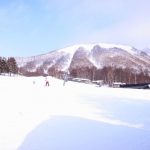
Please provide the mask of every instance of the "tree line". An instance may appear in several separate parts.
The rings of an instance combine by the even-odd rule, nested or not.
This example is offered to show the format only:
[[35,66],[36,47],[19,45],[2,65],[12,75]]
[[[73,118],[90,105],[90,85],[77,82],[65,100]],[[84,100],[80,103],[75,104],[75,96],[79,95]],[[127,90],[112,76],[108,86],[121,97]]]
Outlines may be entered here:
[[[83,67],[71,68],[71,67],[68,69],[70,73],[69,76],[69,78],[83,78],[88,79],[92,81],[99,80],[101,80],[105,83],[103,84],[107,84],[111,86],[114,82],[119,82],[128,84],[145,83],[150,83],[150,71],[146,70],[142,70],[138,72],[135,70],[131,68],[118,68],[114,66],[106,66],[100,69],[97,69],[97,68],[93,66],[94,67]],[[26,66],[26,67],[19,68],[19,72],[26,76],[47,76],[47,75],[56,77],[62,79],[65,72],[61,71],[55,66],[51,66],[46,74],[44,72],[44,68],[45,67],[41,66],[35,69],[36,70],[31,72],[27,70],[29,69],[28,68],[36,67],[31,63],[27,65]]]
[[6,73],[10,75],[11,76],[13,74],[17,74],[18,72],[18,67],[16,61],[14,57],[4,58],[6,57],[0,57],[0,74]]
[[136,70],[129,68],[116,68],[111,66],[107,66],[100,69],[94,68],[96,67],[91,68],[85,67],[84,68],[72,69],[70,70],[70,74],[72,77],[79,78],[83,78],[90,79],[92,81],[97,80],[101,80],[106,84],[112,85],[115,82],[120,82],[129,84],[144,83],[150,83],[150,72],[148,70],[140,71],[142,72],[137,72]]
[[[145,83],[150,83],[150,72],[147,70],[142,70],[139,72],[131,68],[118,68],[110,66],[106,66],[98,70],[96,67],[90,67],[92,68],[87,67],[75,68],[69,68],[69,73],[70,71],[69,78],[83,78],[91,80],[91,81],[102,80],[104,84],[108,84],[108,85],[112,86],[114,82],[119,82],[128,84]],[[55,67],[50,67],[48,70],[47,75],[54,76],[55,77],[60,78],[62,79],[65,72],[61,71]],[[26,73],[30,76],[41,75],[45,75],[47,74],[44,74],[44,69],[41,67],[40,67],[36,69],[36,71],[31,73],[27,72]]]

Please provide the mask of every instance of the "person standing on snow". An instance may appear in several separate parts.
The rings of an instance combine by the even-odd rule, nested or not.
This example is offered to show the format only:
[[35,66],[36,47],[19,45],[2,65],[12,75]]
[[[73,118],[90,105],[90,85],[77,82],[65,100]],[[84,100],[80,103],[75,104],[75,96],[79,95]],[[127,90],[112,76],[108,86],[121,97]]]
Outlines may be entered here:
[[49,82],[46,76],[45,81],[45,86],[49,86]]
[[63,86],[65,86],[65,84],[68,80],[69,71],[68,71],[64,73],[63,78],[64,79]]
[[34,86],[36,82],[34,81],[36,80],[33,80],[33,84]]

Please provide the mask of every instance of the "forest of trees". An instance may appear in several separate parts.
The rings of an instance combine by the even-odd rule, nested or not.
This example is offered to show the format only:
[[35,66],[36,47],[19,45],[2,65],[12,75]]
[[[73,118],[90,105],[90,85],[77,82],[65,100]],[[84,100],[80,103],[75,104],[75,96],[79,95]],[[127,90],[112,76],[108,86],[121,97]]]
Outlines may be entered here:
[[7,59],[4,57],[0,57],[0,74],[5,74],[6,73],[10,75],[11,76],[13,74],[17,74],[18,72],[18,67],[16,61],[14,57],[7,58]]
[[[150,83],[150,72],[147,70],[142,70],[137,72],[136,70],[129,68],[119,68],[112,66],[106,66],[98,70],[96,67],[85,67],[69,68],[70,75],[69,76],[70,80],[72,78],[82,78],[92,80],[90,81],[102,80],[104,84],[108,84],[108,85],[112,86],[114,82],[119,82],[128,84],[145,83]],[[44,66],[40,66],[37,68],[35,68],[34,64],[30,63],[28,63],[25,67],[19,68],[19,72],[26,76],[48,76],[46,75],[57,77],[55,78],[60,78],[62,79],[65,72],[61,71],[60,70],[60,69],[55,66],[50,66],[52,67],[48,68],[48,71],[45,75]]]
[[[102,80],[104,84],[107,84],[111,86],[114,82],[119,82],[128,84],[141,83],[150,83],[150,73],[148,70],[140,71],[142,72],[137,72],[136,70],[128,68],[117,68],[109,66],[98,69],[94,67],[92,68],[87,67],[83,67],[74,69],[69,68],[70,75],[69,73],[69,78],[81,78],[88,79],[92,81],[98,80]],[[37,70],[34,71],[27,71],[27,68],[19,68],[19,72],[26,76],[47,76],[47,75],[56,77],[57,78],[63,78],[64,71],[61,71],[54,66],[49,68],[47,74],[44,73],[44,70],[42,66],[35,69]]]
[[70,74],[72,77],[79,78],[84,78],[92,80],[90,81],[99,80],[103,80],[104,84],[108,84],[111,85],[115,82],[120,82],[129,84],[140,83],[150,83],[150,76],[148,70],[143,71],[139,72],[136,72],[135,70],[128,68],[123,68],[125,69],[112,67],[110,66],[106,66],[108,67],[104,67],[101,69],[96,69],[95,67],[91,68],[87,68],[89,67],[74,69],[70,70]]

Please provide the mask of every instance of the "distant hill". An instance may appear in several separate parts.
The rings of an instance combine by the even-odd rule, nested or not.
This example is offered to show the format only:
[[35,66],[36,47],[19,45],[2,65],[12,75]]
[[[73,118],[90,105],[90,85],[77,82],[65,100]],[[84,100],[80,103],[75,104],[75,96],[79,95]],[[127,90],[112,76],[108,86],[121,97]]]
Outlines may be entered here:
[[[133,47],[124,45],[107,44],[103,43],[98,43],[98,44],[76,45],[53,51],[50,52],[46,54],[24,58],[16,58],[17,63],[20,69],[20,73],[24,74],[25,75],[50,75],[57,76],[61,73],[66,72],[69,70],[71,73],[76,70],[85,70],[85,68],[99,70],[104,68],[105,67],[128,69],[132,70],[132,74],[133,73],[139,74],[145,72],[148,74],[150,73],[150,56],[147,52],[139,50]],[[87,75],[82,75],[82,77],[88,78],[90,78],[85,76]],[[74,75],[77,76],[79,75]]]

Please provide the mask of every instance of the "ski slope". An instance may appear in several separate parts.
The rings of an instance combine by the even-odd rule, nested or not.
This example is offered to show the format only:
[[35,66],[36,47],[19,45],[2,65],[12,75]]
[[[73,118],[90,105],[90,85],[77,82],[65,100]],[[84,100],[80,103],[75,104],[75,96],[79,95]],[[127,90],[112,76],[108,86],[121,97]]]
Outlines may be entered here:
[[119,149],[126,150],[150,150],[150,118],[149,120],[150,112],[150,90],[121,89],[116,89],[105,87],[97,87],[93,85],[71,82],[67,82],[63,87],[63,81],[50,77],[48,79],[50,83],[49,87],[45,86],[45,77],[12,77],[0,76],[0,92],[1,90],[0,99],[0,150],[52,150],[98,150],[100,149],[105,150],[115,150]]

